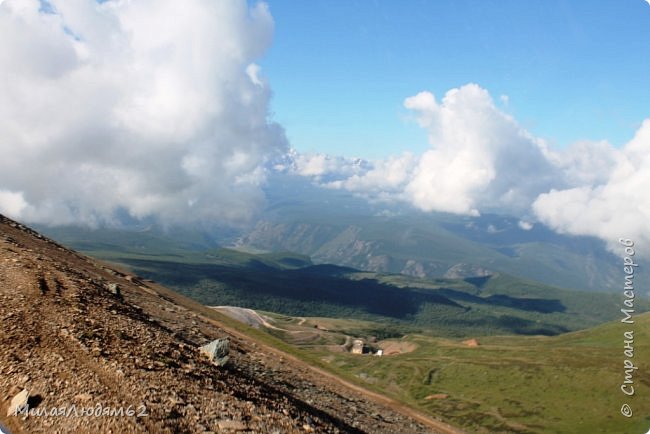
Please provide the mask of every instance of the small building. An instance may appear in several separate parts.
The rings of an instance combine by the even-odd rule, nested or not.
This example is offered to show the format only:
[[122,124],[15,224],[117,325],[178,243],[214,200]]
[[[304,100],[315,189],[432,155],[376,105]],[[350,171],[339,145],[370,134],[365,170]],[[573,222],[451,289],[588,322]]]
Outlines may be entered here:
[[383,349],[378,349],[375,354],[378,356],[382,356],[383,354]]
[[363,354],[364,346],[364,341],[361,339],[354,339],[353,341],[353,345],[351,351],[354,354]]

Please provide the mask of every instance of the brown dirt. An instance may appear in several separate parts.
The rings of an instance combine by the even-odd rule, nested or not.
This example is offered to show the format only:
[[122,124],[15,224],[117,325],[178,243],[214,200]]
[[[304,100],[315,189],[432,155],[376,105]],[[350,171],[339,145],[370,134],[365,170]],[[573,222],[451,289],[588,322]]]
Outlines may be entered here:
[[433,395],[429,395],[424,398],[426,400],[440,399],[444,399],[448,398],[449,395],[447,394],[431,394]]
[[[169,290],[75,253],[0,215],[0,422],[13,433],[137,433],[234,432],[238,430],[257,433],[351,432],[393,433],[460,432],[381,396],[365,390],[260,343],[223,325],[214,311]],[[31,407],[41,411],[64,407],[116,409],[132,407],[147,413],[145,417],[18,417],[5,415],[11,399],[24,388],[29,390]],[[231,361],[223,369],[213,365],[197,351],[199,346],[219,337],[229,337],[231,342]],[[108,290],[110,282],[119,284],[121,296]]]
[[465,345],[469,347],[478,347],[480,344],[478,340],[474,338],[461,342]]
[[385,340],[378,343],[379,347],[384,350],[383,356],[395,355],[412,352],[417,348],[416,344],[410,342],[391,340]]

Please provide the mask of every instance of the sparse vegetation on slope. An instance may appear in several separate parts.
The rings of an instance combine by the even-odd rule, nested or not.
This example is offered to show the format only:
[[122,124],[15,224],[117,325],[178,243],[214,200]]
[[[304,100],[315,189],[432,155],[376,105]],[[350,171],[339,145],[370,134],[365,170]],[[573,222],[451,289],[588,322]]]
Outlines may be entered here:
[[[391,339],[392,344],[410,345],[407,351],[388,356],[356,355],[343,351],[337,351],[327,344],[315,345],[313,340],[303,341],[295,330],[309,331],[313,323],[329,331],[321,331],[321,341],[328,341],[327,333],[331,338],[350,335],[370,340],[373,329],[372,323],[349,320],[330,320],[319,318],[293,318],[272,316],[278,325],[294,330],[293,334],[275,334],[319,358],[332,372],[371,389],[379,391],[432,415],[443,415],[443,419],[470,432],[483,433],[630,434],[645,433],[650,425],[650,343],[650,313],[636,316],[634,325],[626,325],[616,321],[590,329],[552,337],[534,336],[478,336],[473,340],[448,339],[419,335],[408,335],[399,340]],[[623,331],[634,329],[634,357],[630,359],[638,368],[632,375],[635,396],[627,396],[619,390],[625,379]],[[633,410],[633,416],[628,419],[620,414],[620,408],[626,402]],[[374,346],[387,348],[386,340]]]

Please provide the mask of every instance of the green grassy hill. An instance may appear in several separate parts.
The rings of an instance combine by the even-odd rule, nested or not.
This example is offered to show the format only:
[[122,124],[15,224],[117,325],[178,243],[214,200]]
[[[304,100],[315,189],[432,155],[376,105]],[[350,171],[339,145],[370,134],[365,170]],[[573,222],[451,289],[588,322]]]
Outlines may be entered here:
[[[635,316],[635,324],[627,325],[617,321],[586,330],[551,337],[535,336],[475,336],[478,346],[470,346],[468,341],[427,336],[416,334],[375,341],[373,333],[376,326],[370,322],[351,319],[312,318],[295,318],[263,312],[274,325],[267,332],[299,348],[312,361],[349,380],[392,397],[471,432],[484,433],[606,433],[645,434],[650,426],[650,326],[650,314]],[[363,339],[373,348],[384,348],[388,355],[381,356],[351,354],[341,348],[353,337]],[[636,393],[628,397],[619,390],[625,379],[624,363],[626,358],[639,368],[631,376]],[[634,331],[633,357],[624,354],[624,331]],[[626,418],[619,411],[625,403],[632,409],[632,417]]]
[[[433,415],[441,415],[450,423],[464,427],[471,432],[492,433],[606,433],[645,434],[650,427],[650,313],[637,316],[634,325],[626,325],[616,321],[592,329],[551,337],[478,337],[479,347],[470,347],[460,341],[417,335],[406,336],[402,340],[416,345],[415,351],[393,356],[376,357],[311,350],[329,363],[330,369],[368,387],[385,393]],[[633,375],[635,394],[629,397],[621,393],[620,386],[624,380],[623,331],[634,329],[634,364],[639,368]],[[621,415],[620,408],[626,402],[634,413],[629,419]]]

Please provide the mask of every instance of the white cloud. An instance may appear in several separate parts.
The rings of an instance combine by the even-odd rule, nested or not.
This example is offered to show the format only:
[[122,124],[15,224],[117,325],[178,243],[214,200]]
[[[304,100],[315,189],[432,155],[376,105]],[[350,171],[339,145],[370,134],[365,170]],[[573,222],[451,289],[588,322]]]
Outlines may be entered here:
[[[532,206],[538,218],[544,223],[561,232],[576,234],[597,236],[607,241],[612,249],[616,248],[617,240],[622,237],[637,240],[647,250],[647,246],[650,242],[650,159],[650,120],[645,120],[631,141],[620,150],[606,148],[593,154],[604,156],[596,161],[611,161],[612,167],[601,167],[605,176],[599,175],[597,181],[569,189],[555,189],[539,196]],[[596,169],[602,165],[595,164]]]
[[605,141],[594,142],[580,141],[561,151],[556,151],[545,149],[545,156],[554,165],[562,170],[564,179],[569,186],[593,186],[606,182],[615,166],[624,158],[621,152]]
[[302,176],[312,177],[321,182],[329,182],[334,178],[349,177],[361,172],[365,172],[367,168],[367,162],[359,158],[347,158],[319,153],[313,154],[314,153],[301,154],[292,149],[290,153],[286,156],[289,161],[279,165],[280,168]]
[[581,141],[563,150],[553,150],[541,139],[533,136],[521,127],[513,117],[497,108],[487,91],[472,83],[449,91],[439,102],[430,92],[422,92],[405,100],[405,106],[416,113],[419,125],[427,131],[431,148],[418,156],[407,153],[359,166],[351,176],[348,160],[322,155],[308,158],[299,165],[301,174],[311,176],[329,173],[334,179],[320,184],[327,187],[345,189],[372,200],[409,203],[422,210],[474,215],[484,212],[506,213],[520,217],[519,227],[523,230],[531,230],[538,220],[560,232],[601,237],[612,245],[621,237],[638,239],[650,245],[650,120],[645,121],[633,140],[620,150],[604,141],[597,142]]
[[0,211],[28,221],[55,223],[109,221],[120,208],[135,217],[156,216],[165,221],[246,218],[263,196],[259,187],[265,180],[264,163],[288,148],[282,128],[268,121],[270,90],[254,61],[264,53],[271,41],[274,21],[264,3],[249,8],[245,0],[191,0],[180,2],[170,0],[108,1],[100,4],[92,0],[50,0],[53,13],[44,13],[38,0],[8,0],[0,5],[0,130]]
[[503,211],[519,213],[527,209],[532,199],[542,192],[547,191],[549,183],[558,177],[557,169],[544,158],[542,142],[528,133],[510,116],[497,108],[488,92],[475,84],[470,84],[448,91],[440,103],[427,91],[405,100],[405,106],[418,114],[418,123],[427,130],[432,149],[423,154],[410,182],[405,191],[415,205],[424,210],[446,211],[464,214],[477,214],[481,211]]
[[[409,154],[373,162],[372,168],[328,184],[329,187],[344,188],[373,199],[405,201],[424,211],[442,211],[476,216],[481,211],[506,211],[514,213],[523,213],[538,194],[548,191],[550,183],[561,178],[558,169],[545,158],[543,142],[533,137],[517,124],[513,118],[498,109],[487,91],[474,84],[469,84],[449,91],[439,103],[430,92],[422,92],[405,100],[405,107],[416,112],[419,125],[427,130],[432,148],[419,156]],[[305,176],[311,171],[302,171]]]
[[530,222],[524,220],[520,220],[518,223],[519,228],[523,230],[527,231],[531,230],[534,226],[534,224]]
[[0,190],[0,204],[2,204],[3,210],[6,214],[11,215],[20,215],[23,211],[28,205],[25,201],[23,197],[22,193],[11,192],[4,190]]
[[[400,156],[377,161],[349,177],[331,182],[325,185],[334,188],[343,188],[358,193],[371,196],[380,194],[386,197],[393,195],[397,198],[402,197],[402,191],[409,180],[409,175],[412,171],[417,160],[413,154],[405,153]],[[343,175],[343,170],[338,172]]]
[[339,169],[336,158],[333,158],[324,154],[318,154],[314,155],[299,155],[296,161],[297,165],[296,167],[297,173],[303,176],[321,176]]

